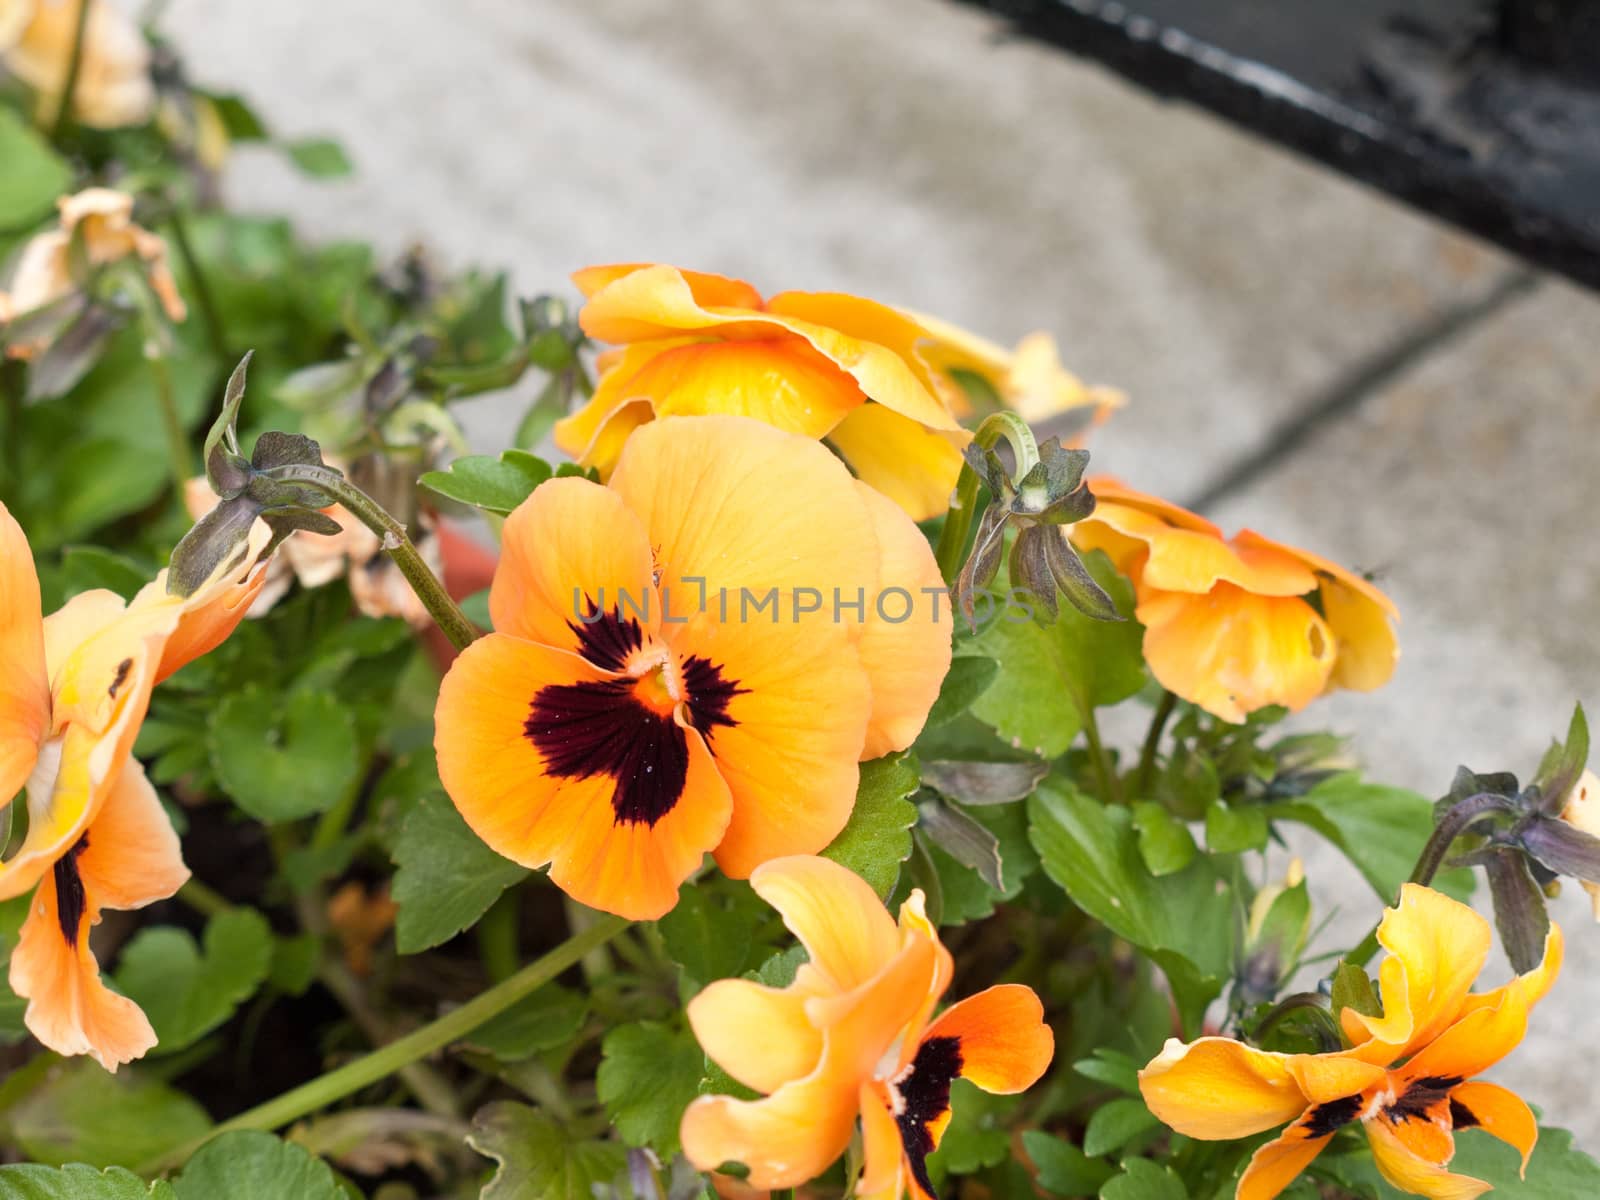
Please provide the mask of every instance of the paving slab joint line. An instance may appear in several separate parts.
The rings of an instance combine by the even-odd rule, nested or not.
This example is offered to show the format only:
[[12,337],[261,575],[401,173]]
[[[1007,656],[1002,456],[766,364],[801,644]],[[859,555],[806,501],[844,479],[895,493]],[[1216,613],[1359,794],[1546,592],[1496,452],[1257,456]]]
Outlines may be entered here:
[[1536,271],[1520,268],[1504,273],[1483,296],[1451,306],[1405,331],[1399,338],[1345,370],[1303,408],[1272,430],[1254,451],[1235,461],[1183,503],[1193,511],[1204,512],[1247,488],[1333,424],[1357,410],[1366,399],[1435,352],[1443,348],[1539,285],[1542,276]]

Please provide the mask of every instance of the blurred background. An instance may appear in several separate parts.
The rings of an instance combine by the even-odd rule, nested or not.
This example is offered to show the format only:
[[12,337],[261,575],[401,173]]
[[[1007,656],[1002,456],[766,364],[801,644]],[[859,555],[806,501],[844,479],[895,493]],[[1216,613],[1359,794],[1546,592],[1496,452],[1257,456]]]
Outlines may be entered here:
[[[1320,701],[1311,719],[1349,734],[1373,777],[1438,796],[1459,763],[1528,776],[1577,699],[1600,703],[1599,554],[1600,307],[1590,295],[1181,105],[1165,105],[1066,53],[1010,38],[996,21],[946,0],[338,0],[278,0],[269,6],[172,0],[165,23],[199,81],[248,93],[285,135],[331,134],[350,150],[357,176],[332,185],[305,180],[268,152],[240,151],[227,181],[235,205],[290,212],[310,236],[358,235],[395,254],[420,241],[447,263],[509,269],[518,292],[571,291],[565,275],[588,263],[645,259],[739,275],[763,290],[842,289],[937,314],[1008,344],[1034,328],[1054,333],[1071,370],[1126,390],[1132,403],[1092,440],[1096,469],[1202,510],[1229,530],[1244,525],[1374,573],[1403,612],[1401,669],[1383,692]],[[1495,1076],[1530,1096],[1592,1152],[1600,1148],[1600,1114],[1572,1047],[1600,1038],[1600,938],[1587,896],[1571,886],[1552,910],[1570,932],[1566,973],[1519,1052]],[[1331,852],[1307,863],[1318,905],[1352,941],[1376,915],[1370,890]],[[489,398],[471,411],[470,434],[482,449],[502,447],[529,397]]]

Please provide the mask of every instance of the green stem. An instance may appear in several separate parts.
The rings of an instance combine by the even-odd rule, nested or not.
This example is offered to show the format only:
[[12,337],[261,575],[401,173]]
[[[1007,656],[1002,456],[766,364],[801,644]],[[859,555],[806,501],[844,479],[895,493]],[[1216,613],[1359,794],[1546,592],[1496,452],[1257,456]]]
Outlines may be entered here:
[[72,44],[62,91],[54,118],[51,124],[51,140],[58,140],[71,119],[75,91],[82,64],[86,29],[92,0],[78,0]]
[[6,486],[13,504],[20,499],[22,488],[23,437],[22,433],[24,398],[23,365],[20,361],[0,359],[0,393],[3,393],[5,413],[4,465]]
[[490,908],[475,927],[481,961],[491,982],[499,983],[515,974],[519,955],[520,894],[516,888],[506,890]]
[[370,762],[365,762],[353,781],[333,804],[320,815],[309,840],[309,848],[312,852],[330,850],[344,832],[359,801]]
[[1148,798],[1161,738],[1177,703],[1177,695],[1166,690],[1154,713],[1142,747],[1135,777],[1135,797],[1142,799]]
[[188,480],[194,476],[191,446],[179,415],[170,368],[164,355],[158,352],[147,357],[155,383],[159,406],[166,436],[170,470],[175,488],[180,497]]
[[358,487],[332,469],[313,465],[289,464],[263,472],[275,479],[314,487],[341,505],[383,540],[383,545],[439,627],[457,649],[463,649],[476,639],[478,632],[424,561],[409,537],[405,527]]
[[[960,571],[967,540],[975,513],[981,481],[971,466],[963,463],[935,552],[940,571],[947,585],[953,584]],[[985,449],[991,449],[1003,438],[1011,444],[1016,458],[1016,477],[1020,478],[1038,462],[1037,443],[1026,423],[1011,412],[996,412],[986,418],[974,434],[974,443]]]
[[273,1130],[335,1102],[460,1039],[564,972],[589,952],[605,944],[630,924],[622,918],[605,914],[588,927],[511,977],[443,1016],[384,1047],[219,1124],[212,1135],[181,1145],[141,1166],[140,1173],[148,1175],[173,1168],[187,1159],[209,1136],[240,1129]]
[[1094,766],[1101,788],[1103,802],[1122,804],[1126,802],[1120,781],[1117,777],[1108,752],[1102,741],[1093,709],[1085,707],[1084,732]]
[[167,220],[173,243],[182,259],[191,284],[191,289],[200,311],[212,349],[224,364],[231,363],[235,357],[229,349],[227,336],[207,277],[201,266],[188,233],[186,219],[180,210],[174,208],[168,215]]
[[233,905],[224,897],[208,885],[191,876],[181,887],[177,894],[177,898],[196,911],[207,916],[214,916],[231,911]]

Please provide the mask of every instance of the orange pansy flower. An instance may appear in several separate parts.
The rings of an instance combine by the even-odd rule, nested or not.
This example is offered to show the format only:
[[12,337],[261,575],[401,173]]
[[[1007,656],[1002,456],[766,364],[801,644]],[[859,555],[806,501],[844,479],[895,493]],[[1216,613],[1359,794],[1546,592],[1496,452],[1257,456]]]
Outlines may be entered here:
[[601,357],[602,372],[592,401],[554,428],[557,445],[606,477],[632,430],[653,419],[670,415],[732,414],[753,417],[794,433],[829,440],[859,477],[921,520],[944,512],[962,464],[960,449],[971,439],[950,408],[959,389],[930,365],[921,351],[932,335],[906,313],[870,300],[837,293],[786,292],[766,299],[744,282],[663,265],[622,264],[580,270],[573,280],[588,299],[578,318],[588,336],[621,347]]
[[104,987],[87,939],[103,908],[133,909],[172,894],[187,877],[174,832],[131,749],[155,683],[222,640],[242,616],[262,575],[252,568],[271,531],[259,522],[250,539],[190,598],[171,597],[153,583],[130,603],[103,589],[79,594],[51,616],[41,617],[38,581],[23,530],[0,504],[0,798],[26,793],[28,825],[22,844],[0,867],[0,899],[37,889],[10,963],[12,990],[29,1001],[24,1022],[41,1042],[62,1054],[90,1053],[108,1069],[140,1056],[154,1044],[154,1034],[138,1006]]
[[933,1189],[925,1164],[950,1121],[950,1088],[958,1077],[998,1095],[1020,1092],[1040,1078],[1053,1056],[1054,1039],[1037,996],[1026,986],[1000,984],[956,1004],[929,1021],[953,974],[951,958],[924,913],[922,892],[913,890],[896,923],[867,883],[830,859],[798,856],[769,861],[750,876],[754,890],[780,913],[810,955],[788,988],[776,989],[742,979],[724,979],[706,988],[687,1006],[690,1023],[705,1052],[739,1082],[768,1095],[754,1102],[712,1095],[693,1101],[682,1120],[681,1138],[687,1158],[703,1171],[734,1161],[749,1166],[749,1182],[759,1188],[793,1187],[819,1175],[846,1150],[859,1120],[865,1148],[865,1167],[853,1193],[864,1200],[896,1200],[908,1190],[918,1200],[931,1200]]
[[1456,1130],[1478,1126],[1521,1152],[1524,1169],[1537,1139],[1537,1122],[1525,1103],[1504,1088],[1474,1078],[1508,1054],[1524,1036],[1530,1011],[1552,986],[1561,965],[1563,945],[1560,929],[1552,924],[1541,965],[1505,986],[1482,994],[1469,992],[1492,946],[1489,924],[1471,909],[1429,888],[1408,884],[1380,926],[1379,941],[1390,954],[1380,968],[1381,1015],[1364,1015],[1348,1008],[1337,1014],[1349,1049],[1328,1054],[1292,1055],[1259,1050],[1226,1038],[1208,1037],[1186,1045],[1174,1039],[1140,1074],[1141,1091],[1152,1113],[1179,1133],[1205,1140],[1246,1138],[1289,1122],[1280,1135],[1257,1150],[1237,1187],[1237,1200],[1273,1200],[1309,1165],[1340,1129],[1361,1122],[1380,1173],[1396,1188],[1438,1200],[1469,1200],[1491,1189],[1485,1182],[1448,1172]]
[[633,435],[606,487],[574,476],[544,483],[508,517],[489,603],[496,631],[463,651],[441,686],[435,736],[441,778],[467,823],[496,851],[529,867],[551,866],[551,879],[579,901],[633,918],[657,918],[675,905],[678,886],[712,849],[725,872],[741,878],[773,856],[820,850],[842,829],[853,806],[860,760],[907,747],[919,732],[950,661],[951,616],[932,551],[903,513],[860,483],[821,444],[742,417],[699,417],[658,420]]
[[1225,720],[1241,723],[1250,712],[1273,704],[1297,710],[1332,688],[1372,691],[1389,680],[1399,655],[1392,621],[1398,617],[1393,603],[1367,580],[1321,557],[1244,530],[1228,540],[1214,524],[1171,503],[1135,491],[1107,476],[1088,480],[1097,502],[1092,516],[1070,527],[1068,535],[1081,550],[1102,549],[1135,586],[1137,619],[1145,626],[1143,652],[1154,676],[1166,689]]

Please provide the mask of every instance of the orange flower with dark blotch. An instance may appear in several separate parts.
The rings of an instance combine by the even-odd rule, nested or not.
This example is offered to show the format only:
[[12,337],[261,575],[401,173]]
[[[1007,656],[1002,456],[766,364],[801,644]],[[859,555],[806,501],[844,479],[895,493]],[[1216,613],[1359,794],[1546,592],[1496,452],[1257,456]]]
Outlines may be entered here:
[[1081,550],[1102,549],[1135,587],[1137,618],[1144,626],[1143,654],[1157,680],[1172,692],[1227,721],[1242,722],[1250,712],[1274,704],[1297,710],[1336,687],[1369,692],[1391,677],[1400,651],[1392,624],[1398,615],[1392,601],[1367,580],[1323,558],[1244,530],[1228,540],[1214,524],[1169,502],[1134,491],[1112,478],[1089,479],[1097,503],[1092,516],[1070,527],[1068,535]]
[[601,357],[601,376],[591,402],[555,427],[557,445],[606,477],[631,432],[651,419],[672,415],[732,414],[753,417],[795,434],[828,440],[862,480],[890,497],[918,521],[944,512],[962,464],[960,449],[971,439],[949,407],[960,390],[925,361],[921,349],[931,335],[907,314],[870,300],[836,293],[785,292],[766,299],[743,281],[661,265],[624,264],[580,270],[573,280],[588,299],[578,318],[588,336],[621,346]]
[[751,885],[782,917],[810,955],[790,986],[780,990],[739,978],[715,982],[689,1002],[688,1020],[707,1054],[739,1082],[767,1096],[754,1102],[711,1095],[692,1102],[682,1119],[681,1138],[686,1156],[702,1171],[737,1161],[749,1167],[749,1182],[759,1188],[791,1188],[820,1174],[846,1150],[860,1121],[865,1153],[864,1170],[852,1193],[864,1200],[896,1200],[908,1190],[916,1200],[932,1200],[926,1157],[936,1149],[951,1117],[950,1089],[958,1077],[996,1094],[1019,1093],[1040,1078],[1053,1056],[1054,1038],[1036,994],[1021,985],[998,985],[957,1003],[930,1021],[952,975],[952,960],[925,914],[919,889],[901,907],[898,926],[868,884],[831,860],[799,856],[770,861],[752,874]]
[[1429,888],[1407,883],[1398,906],[1386,911],[1378,936],[1389,955],[1380,968],[1381,1015],[1364,1015],[1348,1007],[1337,1014],[1349,1049],[1326,1054],[1296,1055],[1263,1051],[1226,1038],[1206,1037],[1186,1046],[1175,1039],[1140,1074],[1141,1091],[1152,1113],[1179,1133],[1206,1141],[1246,1138],[1289,1122],[1282,1134],[1257,1150],[1238,1184],[1236,1200],[1273,1200],[1298,1177],[1341,1129],[1361,1123],[1381,1174],[1398,1189],[1438,1200],[1472,1200],[1491,1185],[1448,1171],[1457,1129],[1480,1128],[1519,1150],[1525,1170],[1539,1133],[1534,1114],[1516,1094],[1475,1077],[1505,1057],[1525,1035],[1530,1010],[1550,989],[1562,963],[1561,930],[1552,924],[1540,966],[1485,994],[1469,992],[1492,946],[1488,922],[1469,908]]
[[128,605],[108,590],[81,593],[48,617],[41,616],[38,581],[24,534],[3,504],[0,509],[0,797],[26,793],[28,825],[22,844],[0,867],[0,900],[37,889],[10,963],[12,990],[29,1001],[24,1022],[41,1042],[62,1054],[91,1054],[109,1070],[146,1052],[156,1039],[138,1006],[104,987],[87,939],[104,908],[133,909],[172,894],[187,877],[169,821],[131,750],[155,683],[222,640],[242,616],[261,574],[253,568],[270,530],[259,524],[250,541],[190,598],[171,597],[153,584]]
[[550,864],[552,880],[581,902],[639,920],[658,917],[675,905],[678,886],[711,850],[726,873],[743,878],[768,858],[823,849],[848,821],[858,781],[858,761],[902,749],[919,733],[951,658],[949,605],[931,550],[905,514],[855,479],[821,444],[742,417],[694,417],[655,421],[633,434],[607,486],[574,477],[547,481],[508,517],[489,605],[496,631],[465,649],[443,682],[435,718],[440,776],[467,823],[497,852],[534,869]]

